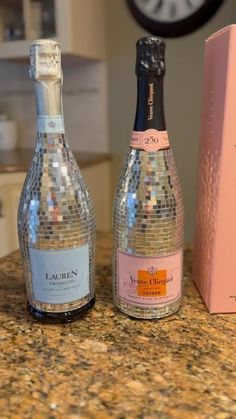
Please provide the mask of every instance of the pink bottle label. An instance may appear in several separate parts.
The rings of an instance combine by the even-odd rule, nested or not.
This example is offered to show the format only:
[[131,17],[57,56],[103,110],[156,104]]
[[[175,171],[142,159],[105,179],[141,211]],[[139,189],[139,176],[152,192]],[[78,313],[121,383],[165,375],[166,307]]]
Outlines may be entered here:
[[130,145],[132,148],[139,149],[147,151],[157,151],[163,149],[169,148],[170,147],[168,135],[167,131],[159,131],[155,129],[148,129],[144,131],[133,131],[131,140]]
[[156,257],[134,256],[117,250],[118,273],[118,290],[119,298],[123,299],[125,303],[129,303],[145,307],[155,307],[159,304],[169,303],[174,300],[179,298],[181,295],[182,269],[182,251],[163,257]]

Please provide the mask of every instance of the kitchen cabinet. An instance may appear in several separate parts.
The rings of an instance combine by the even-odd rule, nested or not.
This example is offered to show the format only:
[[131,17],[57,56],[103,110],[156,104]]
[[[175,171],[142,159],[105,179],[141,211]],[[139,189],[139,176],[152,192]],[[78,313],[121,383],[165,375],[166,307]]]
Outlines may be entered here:
[[0,193],[1,211],[0,224],[1,228],[0,251],[0,257],[1,257],[18,248],[17,225],[17,212],[20,195],[26,173],[21,172],[19,173],[4,173],[0,175]]
[[[21,191],[25,178],[27,172],[17,172],[15,173],[1,173],[0,176],[0,229],[1,233],[0,242],[0,257],[4,256],[12,251],[18,249],[17,218],[18,205]],[[100,231],[109,231],[111,228],[111,191],[110,182],[111,176],[110,172],[111,168],[111,164],[110,160],[106,160],[90,165],[81,169],[83,175],[89,188],[93,201],[95,209],[97,229]]]
[[102,60],[106,57],[105,38],[105,22],[106,0],[2,0],[0,6],[0,59],[18,59],[28,57],[29,51],[29,45],[32,40],[38,38],[47,38],[58,39],[61,45],[62,52],[68,56]]

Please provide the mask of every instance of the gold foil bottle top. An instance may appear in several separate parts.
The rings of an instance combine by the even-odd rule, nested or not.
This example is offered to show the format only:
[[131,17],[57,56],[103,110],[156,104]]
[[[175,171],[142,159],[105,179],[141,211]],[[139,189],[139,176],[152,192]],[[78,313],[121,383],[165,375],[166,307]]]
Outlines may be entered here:
[[61,60],[61,52],[59,43],[56,41],[48,39],[40,39],[32,42],[30,46],[30,64],[29,75],[32,80],[41,80],[50,79],[57,80],[62,79]]

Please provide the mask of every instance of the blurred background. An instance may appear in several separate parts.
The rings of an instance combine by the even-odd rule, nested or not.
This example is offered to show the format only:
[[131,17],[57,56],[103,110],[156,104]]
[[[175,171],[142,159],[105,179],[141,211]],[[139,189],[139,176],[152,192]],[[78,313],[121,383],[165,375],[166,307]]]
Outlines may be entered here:
[[[165,103],[167,126],[183,187],[186,213],[185,242],[190,245],[193,241],[195,194],[202,93],[204,42],[207,37],[219,29],[233,23],[236,18],[236,1],[198,0],[136,0],[128,2],[124,0],[0,0],[0,232],[0,257],[18,247],[16,218],[19,196],[35,143],[36,131],[36,119],[33,84],[28,77],[30,39],[54,37],[60,41],[63,54],[62,61],[64,76],[63,99],[66,128],[70,144],[85,176],[95,203],[98,229],[104,231],[111,230],[112,199],[123,161],[129,144],[134,118],[136,104],[135,45],[138,38],[150,34],[150,30],[165,35],[167,47],[167,70],[165,80]],[[219,3],[219,9],[211,5]]]

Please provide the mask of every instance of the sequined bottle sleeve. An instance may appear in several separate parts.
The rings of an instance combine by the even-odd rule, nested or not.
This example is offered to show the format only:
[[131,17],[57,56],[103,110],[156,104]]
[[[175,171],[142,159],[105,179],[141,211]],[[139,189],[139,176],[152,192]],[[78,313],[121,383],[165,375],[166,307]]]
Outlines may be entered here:
[[128,152],[115,196],[113,214],[113,232],[114,236],[113,259],[113,293],[115,305],[122,311],[131,316],[139,318],[159,318],[175,312],[179,308],[182,292],[183,214],[183,202],[180,184],[169,140],[165,119],[163,94],[163,79],[165,71],[165,62],[164,57],[165,45],[162,39],[152,37],[140,39],[137,44],[137,56],[136,67],[138,94],[135,121]]

